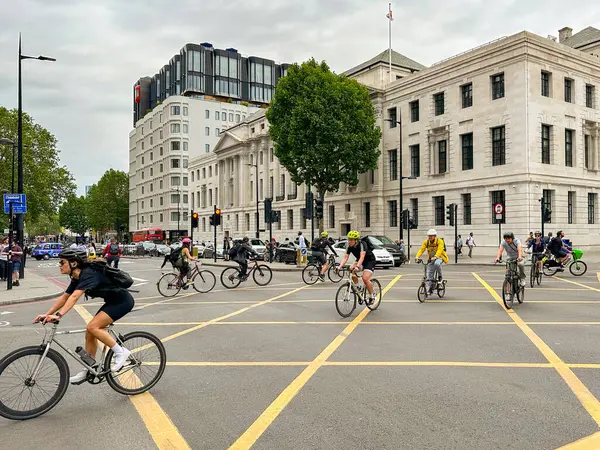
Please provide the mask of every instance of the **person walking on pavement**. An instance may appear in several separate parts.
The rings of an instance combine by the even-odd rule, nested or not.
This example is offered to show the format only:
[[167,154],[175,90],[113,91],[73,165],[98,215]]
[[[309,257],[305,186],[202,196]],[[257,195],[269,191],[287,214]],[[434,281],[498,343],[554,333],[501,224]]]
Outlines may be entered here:
[[13,262],[12,285],[15,286],[20,286],[19,280],[19,276],[22,258],[23,252],[21,247],[17,243],[13,241],[9,253],[9,260]]
[[106,258],[108,265],[117,268],[119,263],[120,259],[122,253],[120,247],[116,242],[115,238],[111,238],[110,242],[105,248],[102,254],[102,258]]
[[9,275],[8,274],[8,239],[5,238],[0,245],[0,281],[5,283]]
[[471,232],[468,237],[466,243],[469,248],[469,252],[468,255],[471,259],[472,257],[472,253],[473,247],[477,246],[476,245],[474,241],[473,232]]
[[458,237],[456,245],[458,255],[462,255],[463,240],[462,239],[461,235],[458,235]]
[[306,240],[303,235],[301,231],[299,231],[298,234],[298,245],[300,249],[300,264],[304,260],[303,249],[305,253],[306,252],[307,244],[306,245]]
[[229,260],[229,256],[228,253],[231,248],[230,246],[230,242],[228,237],[224,237],[223,248],[223,252],[224,260]]

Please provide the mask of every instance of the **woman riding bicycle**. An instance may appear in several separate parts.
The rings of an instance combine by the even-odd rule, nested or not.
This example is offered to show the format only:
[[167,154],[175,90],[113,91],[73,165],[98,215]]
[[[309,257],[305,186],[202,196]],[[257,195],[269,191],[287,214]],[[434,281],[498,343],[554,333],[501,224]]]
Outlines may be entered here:
[[[97,340],[113,350],[115,356],[111,371],[118,372],[125,364],[131,353],[128,349],[121,347],[105,329],[109,325],[123,317],[133,309],[134,300],[131,294],[125,289],[118,288],[108,282],[102,271],[92,268],[88,262],[87,252],[74,249],[65,249],[59,255],[59,262],[60,274],[70,275],[71,281],[65,292],[45,314],[39,315],[35,318],[34,323],[41,321],[45,323],[55,320],[59,320],[72,309],[82,295],[86,294],[92,297],[102,297],[105,302],[91,321],[87,324],[85,336],[85,348],[92,358],[96,359]],[[87,370],[83,370],[70,378],[71,384],[79,384],[87,379]]]
[[443,279],[442,266],[443,263],[448,263],[448,257],[445,248],[445,244],[443,239],[437,237],[437,231],[431,228],[428,232],[428,238],[423,243],[416,256],[416,263],[420,262],[421,257],[426,251],[428,256],[427,281],[427,289],[430,296],[433,292],[433,281],[437,275],[440,281]]
[[363,270],[362,279],[365,286],[370,295],[370,303],[376,302],[377,298],[371,280],[372,275],[375,269],[376,261],[375,257],[372,251],[366,242],[361,241],[360,234],[358,231],[350,231],[347,236],[348,240],[347,249],[346,253],[340,263],[339,267],[343,267],[348,260],[351,253],[355,258],[355,262],[350,266],[350,270],[353,274],[353,279],[356,284],[357,278],[353,272]]
[[542,238],[542,235],[540,231],[536,231],[535,236],[533,240],[528,241],[528,249],[531,249],[532,257],[532,261],[536,261],[537,264],[540,271],[542,270],[542,259],[541,255],[546,251],[546,245]]
[[192,280],[190,280],[191,268],[189,262],[198,260],[193,256],[190,251],[191,250],[192,242],[190,238],[184,238],[182,241],[182,249],[181,253],[182,259],[182,264],[180,270],[181,274],[187,277],[187,284],[192,284]]

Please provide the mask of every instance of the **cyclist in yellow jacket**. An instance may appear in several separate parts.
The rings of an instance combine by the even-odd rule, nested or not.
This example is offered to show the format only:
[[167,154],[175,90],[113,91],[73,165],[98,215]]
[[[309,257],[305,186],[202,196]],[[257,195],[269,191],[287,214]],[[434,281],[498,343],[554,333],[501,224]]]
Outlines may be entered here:
[[426,251],[428,255],[427,280],[427,288],[430,295],[433,291],[432,288],[434,277],[436,275],[441,282],[443,278],[442,269],[442,263],[448,263],[448,257],[445,249],[445,245],[443,239],[437,237],[437,233],[435,229],[430,229],[428,232],[428,238],[423,243],[416,256],[416,261],[420,262],[421,257]]

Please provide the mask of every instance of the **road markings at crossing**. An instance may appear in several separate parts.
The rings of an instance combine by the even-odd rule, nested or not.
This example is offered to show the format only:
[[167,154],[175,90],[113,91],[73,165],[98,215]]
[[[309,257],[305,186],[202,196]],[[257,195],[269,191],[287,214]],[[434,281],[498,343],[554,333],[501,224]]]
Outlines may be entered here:
[[600,448],[600,431],[565,446],[561,447],[556,450],[595,450]]
[[[298,393],[327,360],[341,345],[345,340],[357,327],[370,312],[366,307],[356,318],[352,320],[336,338],[294,379],[279,395],[255,421],[232,445],[230,449],[238,450],[251,448],[254,444]],[[385,295],[396,283],[403,276],[398,274],[384,289],[381,295]]]
[[590,286],[570,280],[562,278],[557,276],[553,276],[552,278],[568,283],[579,286],[586,289],[591,290],[598,292],[600,292],[600,289],[594,288]]
[[4,315],[13,314],[13,312],[9,311],[2,311],[1,313],[0,311],[0,315]]
[[528,326],[514,310],[506,310],[503,305],[503,300],[493,288],[473,271],[472,275],[487,289],[490,294],[502,307],[521,330],[538,349],[559,374],[575,395],[591,417],[600,425],[600,402],[596,398],[574,373],[542,339]]

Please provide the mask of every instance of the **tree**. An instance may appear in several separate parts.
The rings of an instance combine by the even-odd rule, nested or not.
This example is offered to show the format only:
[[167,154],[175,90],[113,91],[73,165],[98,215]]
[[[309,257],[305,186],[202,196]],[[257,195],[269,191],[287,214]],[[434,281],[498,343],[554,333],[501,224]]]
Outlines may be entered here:
[[[68,197],[74,194],[76,187],[71,174],[65,167],[59,165],[59,152],[56,138],[47,130],[40,125],[35,123],[32,117],[23,112],[23,171],[24,191],[27,196],[28,204],[28,212],[25,217],[25,223],[36,223],[40,217],[56,214],[60,205]],[[11,191],[12,151],[12,145],[0,145],[0,191]],[[0,106],[0,137],[11,139],[17,144],[17,109],[9,110]],[[17,167],[15,166],[15,191],[17,186]],[[17,163],[15,154],[15,164]]]
[[61,206],[59,210],[59,219],[60,225],[76,233],[82,237],[89,228],[89,224],[86,212],[87,202],[85,197],[81,196],[82,197],[71,196]]
[[124,231],[128,231],[129,209],[129,180],[128,175],[124,172],[111,169],[104,173],[99,182],[91,187],[87,197],[87,215],[89,219],[90,226],[97,230],[102,230],[107,229],[114,230],[119,234]]
[[[337,191],[341,182],[354,186],[358,184],[358,175],[377,168],[381,130],[376,126],[375,110],[367,89],[356,81],[333,73],[325,62],[318,63],[313,58],[300,66],[295,64],[289,68],[287,76],[280,79],[272,102],[266,114],[270,127],[269,134],[274,143],[275,153],[280,162],[287,170],[295,183],[316,187],[320,199],[325,199],[325,193]],[[320,229],[324,226],[321,220]]]
[[26,223],[27,229],[30,236],[49,235],[58,235],[61,231],[61,227],[58,213],[57,214],[46,215],[40,216],[34,221],[30,221]]

